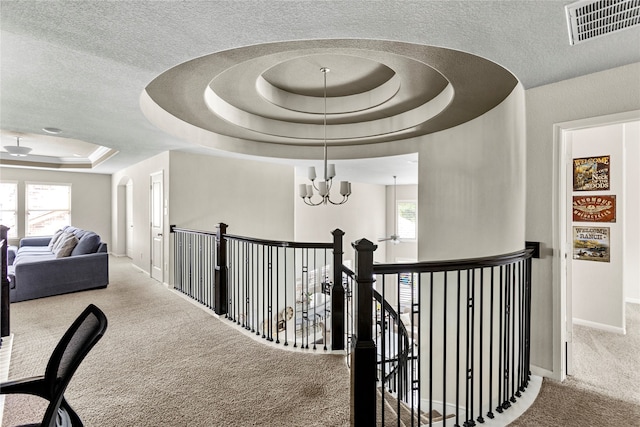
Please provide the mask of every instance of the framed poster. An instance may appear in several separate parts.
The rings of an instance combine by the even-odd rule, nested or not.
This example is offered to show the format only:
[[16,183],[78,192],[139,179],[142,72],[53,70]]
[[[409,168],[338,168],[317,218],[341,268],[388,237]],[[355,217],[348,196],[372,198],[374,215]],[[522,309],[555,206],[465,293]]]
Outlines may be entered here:
[[573,206],[572,204],[573,218],[573,222],[616,222],[616,195],[600,195],[598,196],[573,196]]
[[610,165],[609,167],[610,156],[579,158],[573,159],[573,191],[587,191],[610,190]]
[[591,227],[573,226],[573,259],[602,262],[610,262],[610,240],[609,242],[610,231],[610,227]]

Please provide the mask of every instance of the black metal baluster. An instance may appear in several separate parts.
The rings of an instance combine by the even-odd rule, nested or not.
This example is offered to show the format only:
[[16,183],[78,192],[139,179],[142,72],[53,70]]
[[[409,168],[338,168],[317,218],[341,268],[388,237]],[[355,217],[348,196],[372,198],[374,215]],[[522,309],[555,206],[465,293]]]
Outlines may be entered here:
[[[327,324],[330,318],[329,314],[331,311],[327,304],[330,303],[333,297],[333,292],[331,292],[332,286],[331,288],[330,277],[328,273],[328,267],[326,271],[326,276],[321,285],[322,288],[321,291],[324,296],[324,303],[323,326],[323,343],[325,352],[328,349],[327,342],[329,338],[327,331]],[[329,265],[327,260],[328,250],[324,248],[324,261],[325,267]]]
[[503,266],[500,266],[499,293],[499,306],[500,310],[499,319],[499,331],[498,338],[499,348],[498,385],[498,405],[495,410],[499,413],[503,412],[502,402],[504,401],[503,396],[503,358],[503,348],[502,344],[503,336],[503,315],[504,311],[503,300]]
[[[298,298],[297,291],[297,259],[296,255],[298,251],[295,247],[293,250],[293,264],[294,264],[293,268],[294,288],[294,296],[295,294],[293,305],[294,303],[294,332],[293,330],[294,338],[294,343],[293,347],[297,349],[297,328],[298,320],[297,299]],[[301,288],[300,292],[302,295],[302,277],[301,280]],[[300,294],[301,302],[303,297]]]
[[[285,285],[284,288],[284,305],[285,309],[283,314],[284,328],[284,346],[289,346],[288,339],[288,327],[289,323],[287,317],[287,309],[288,305],[287,294],[288,294],[287,289],[289,289],[288,272],[289,274],[287,261],[288,257],[287,247],[284,247],[283,250],[284,256],[283,267],[284,273],[283,273]],[[295,287],[293,285],[294,291],[295,296]],[[295,280],[293,284],[295,285]]]
[[475,426],[474,415],[474,372],[475,354],[474,350],[475,340],[474,342],[475,334],[475,269],[467,270],[467,286],[468,308],[467,326],[468,346],[468,350],[467,354],[468,360],[467,366],[468,370],[468,392],[469,399],[466,426],[471,427]]
[[516,301],[515,297],[516,291],[516,271],[517,273],[516,265],[512,265],[512,279],[511,288],[511,302],[510,306],[511,310],[511,362],[510,376],[511,382],[511,396],[510,401],[515,404],[516,398],[515,394],[517,390],[515,385],[516,375],[515,349],[516,321]]
[[317,305],[315,301],[315,297],[317,292],[318,278],[319,275],[322,276],[322,268],[318,270],[317,259],[317,250],[313,250],[313,257],[315,276],[314,274],[313,293],[312,295],[314,299],[312,324],[313,330],[313,350],[316,350],[316,344],[317,338],[316,334],[317,326],[316,328],[317,322]]
[[260,308],[259,298],[260,290],[260,273],[261,269],[259,265],[263,264],[260,261],[260,247],[257,245],[253,245],[251,252],[256,261],[254,265],[253,272],[251,275],[252,284],[252,300],[249,311],[251,318],[251,332],[256,334],[258,337],[260,334],[260,318],[259,314]]
[[443,400],[442,398],[443,406],[443,419],[447,419],[447,414],[446,405],[447,399],[446,388],[447,380],[446,371],[447,339],[447,272],[444,272],[443,275],[444,279],[443,294]]
[[[410,342],[411,350],[411,369],[412,373],[415,365],[416,374],[415,384],[412,383],[411,395],[413,399],[414,392],[417,392],[416,398],[418,402],[418,427],[421,423],[422,403],[420,384],[420,374],[421,370],[420,363],[421,335],[422,311],[421,303],[422,289],[422,273],[418,277],[418,283],[416,299],[416,307],[418,311],[418,320],[417,324],[418,330],[418,341],[417,346]],[[415,315],[412,308],[411,313],[411,336],[413,340],[417,339],[413,335],[414,322],[413,316]]]
[[[433,423],[433,313],[434,301],[433,303],[434,295],[434,272],[429,273],[430,278],[429,319],[429,426],[432,427]],[[445,402],[447,398],[443,397],[442,401]]]
[[456,373],[455,391],[456,413],[455,426],[459,427],[459,410],[460,406],[459,402],[460,384],[459,380],[460,372],[460,318],[461,280],[461,275],[460,270],[457,270],[457,289],[456,312],[456,368],[455,375]]
[[483,361],[484,349],[483,345],[484,341],[484,294],[485,290],[484,279],[484,272],[485,268],[481,268],[480,271],[479,289],[480,301],[479,324],[479,332],[478,336],[479,340],[479,384],[478,388],[479,392],[478,403],[478,414],[477,421],[480,423],[484,423],[484,418],[482,414],[483,394],[483,374],[484,366]]
[[262,338],[267,340],[267,336],[266,319],[267,319],[266,306],[267,291],[266,286],[266,265],[265,261],[266,255],[266,247],[262,245],[262,253],[261,274],[260,289],[261,287],[260,305],[262,312],[259,322],[258,326],[262,331]]
[[303,323],[301,341],[302,348],[309,348],[309,290],[309,257],[308,250],[306,247],[303,251],[303,261],[306,257],[306,261],[303,267],[303,276],[306,271],[306,280],[303,281],[303,286],[305,290],[304,295],[302,306],[302,311]]
[[280,333],[279,329],[280,313],[280,304],[279,306],[280,298],[279,285],[280,281],[278,272],[279,272],[279,247],[272,247],[275,252],[275,264],[273,268],[272,274],[274,278],[275,284],[275,299],[273,321],[275,330],[276,340],[276,344],[280,344]]
[[518,278],[517,282],[518,310],[518,314],[517,318],[518,328],[518,365],[517,372],[516,397],[521,397],[522,381],[523,336],[524,336],[523,331],[522,312],[523,314],[522,305],[522,291],[523,277],[522,262],[517,262]]
[[509,398],[510,393],[509,390],[509,378],[511,374],[509,347],[510,347],[510,337],[511,297],[511,265],[507,265],[506,268],[505,293],[505,304],[504,321],[505,325],[504,344],[504,358],[505,370],[503,379],[504,385],[504,393],[503,409],[507,409],[511,406]]
[[[384,322],[385,320],[383,314],[379,320],[375,301],[372,301],[373,306],[372,313],[373,317],[372,321],[375,329],[375,333],[373,339],[376,343],[376,347],[378,347],[377,342],[379,336],[380,344],[380,360],[377,361],[379,368],[375,371],[379,374],[377,379],[381,386],[380,388],[381,392],[381,425],[384,425],[386,420],[385,409],[385,394],[389,385],[385,382],[386,372],[386,362],[387,346],[386,337],[384,331]],[[382,299],[385,300],[386,276],[382,274]]]
[[532,288],[531,279],[531,256],[526,261],[527,269],[527,273],[526,277],[527,281],[527,302],[526,315],[527,327],[526,344],[527,348],[526,353],[527,361],[525,365],[527,373],[527,380],[525,386],[529,386],[529,381],[531,378],[531,286]]
[[278,311],[276,305],[276,310],[274,310],[274,285],[273,281],[274,269],[274,254],[273,256],[274,247],[269,245],[268,250],[268,312],[268,316],[267,320],[269,329],[269,341],[274,341],[274,322],[275,316],[274,311]]

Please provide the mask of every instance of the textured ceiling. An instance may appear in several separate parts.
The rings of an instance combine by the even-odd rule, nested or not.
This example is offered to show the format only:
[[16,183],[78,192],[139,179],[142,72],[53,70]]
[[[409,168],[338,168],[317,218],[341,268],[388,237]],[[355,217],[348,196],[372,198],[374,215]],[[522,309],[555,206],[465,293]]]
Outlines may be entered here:
[[[141,93],[157,76],[181,63],[210,54],[263,43],[320,39],[376,39],[447,48],[472,53],[501,65],[518,78],[525,89],[640,61],[640,27],[634,28],[574,46],[569,46],[564,7],[569,1],[534,1],[191,1],[177,2],[133,1],[121,2],[57,1],[53,2],[3,1],[0,5],[0,130],[42,135],[42,128],[48,126],[62,129],[60,136],[111,148],[119,153],[96,167],[95,172],[110,173],[170,149],[226,155],[165,133],[149,122],[141,112],[139,102]],[[393,160],[384,164],[376,163],[365,169],[393,168]],[[359,162],[353,169],[361,169],[367,162]],[[398,165],[408,160],[401,156]]]

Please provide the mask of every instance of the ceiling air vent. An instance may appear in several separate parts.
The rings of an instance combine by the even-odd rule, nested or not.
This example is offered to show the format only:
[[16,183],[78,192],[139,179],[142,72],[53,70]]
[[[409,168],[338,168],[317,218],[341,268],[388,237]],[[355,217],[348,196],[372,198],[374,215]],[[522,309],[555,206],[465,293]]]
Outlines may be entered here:
[[640,0],[580,0],[565,7],[569,32],[570,42],[572,45],[611,33],[635,26],[640,25]]

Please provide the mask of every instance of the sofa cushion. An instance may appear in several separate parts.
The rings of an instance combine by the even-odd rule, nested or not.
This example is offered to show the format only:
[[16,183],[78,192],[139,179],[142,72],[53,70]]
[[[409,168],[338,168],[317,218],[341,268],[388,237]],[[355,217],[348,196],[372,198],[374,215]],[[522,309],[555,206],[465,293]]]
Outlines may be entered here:
[[20,254],[33,253],[50,253],[53,251],[49,250],[48,246],[25,246],[18,249],[17,253],[18,257]]
[[50,260],[55,259],[55,255],[51,252],[43,252],[41,253],[22,253],[17,256],[14,262],[13,266]]
[[94,253],[96,252],[101,241],[100,236],[93,232],[86,232],[79,240],[78,244],[75,247],[71,253],[71,256],[81,255]]
[[48,247],[49,250],[52,251],[59,238],[63,233],[63,231],[64,230],[60,229],[56,231],[50,241]]
[[16,257],[18,250],[19,249],[15,246],[8,246],[7,249],[7,263],[9,266],[12,265]]
[[60,238],[61,242],[60,246],[57,243],[54,251],[56,258],[60,258],[69,256],[78,243],[78,239],[75,235],[71,234],[65,234]]

